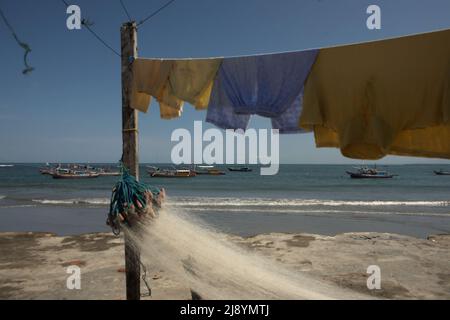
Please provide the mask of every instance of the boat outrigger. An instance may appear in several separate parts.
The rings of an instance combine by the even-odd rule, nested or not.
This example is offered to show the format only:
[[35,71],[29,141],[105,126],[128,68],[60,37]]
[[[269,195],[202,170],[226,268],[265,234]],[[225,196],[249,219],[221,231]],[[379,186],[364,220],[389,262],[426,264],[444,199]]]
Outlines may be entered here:
[[394,174],[390,174],[386,171],[379,171],[379,170],[375,168],[361,167],[356,167],[357,171],[356,172],[346,171],[347,174],[353,179],[381,179],[392,178],[398,175]]

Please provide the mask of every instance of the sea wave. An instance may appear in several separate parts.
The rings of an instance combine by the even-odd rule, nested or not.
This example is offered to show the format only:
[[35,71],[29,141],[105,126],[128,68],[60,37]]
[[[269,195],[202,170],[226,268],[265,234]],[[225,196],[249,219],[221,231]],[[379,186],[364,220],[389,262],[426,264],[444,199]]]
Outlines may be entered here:
[[[415,200],[408,201],[388,200],[361,201],[357,200],[296,199],[245,198],[205,197],[169,197],[167,202],[171,206],[189,209],[210,210],[231,210],[234,208],[238,211],[245,209],[259,211],[265,208],[271,211],[294,210],[297,212],[303,208],[338,208],[336,209],[348,207],[350,208],[365,207],[371,210],[379,208],[396,207],[413,207],[434,208],[450,207],[450,201],[437,201]],[[109,205],[111,199],[107,198],[73,198],[71,199],[33,199],[32,202],[44,205],[52,205],[75,206],[79,205],[104,206]]]
[[291,209],[281,208],[277,208],[275,212],[273,208],[259,208],[258,210],[246,208],[233,208],[224,210],[223,208],[216,208],[206,207],[202,208],[191,208],[192,211],[197,213],[206,212],[210,213],[213,212],[225,212],[233,214],[246,213],[254,213],[263,214],[267,213],[286,214],[304,214],[308,215],[323,214],[334,214],[357,215],[390,215],[413,216],[423,216],[446,217],[450,217],[450,214],[442,213],[420,212],[403,212],[381,211],[372,211],[350,210],[344,210],[314,209]]
[[49,199],[33,199],[32,201],[36,203],[47,205],[108,205],[110,202],[110,200],[106,198],[90,198],[86,199],[59,199],[55,200]]
[[237,198],[203,197],[195,198],[173,197],[171,199],[172,205],[186,207],[200,207],[204,206],[211,207],[252,207],[256,206],[281,207],[323,206],[337,207],[342,206],[362,206],[373,207],[396,206],[434,207],[443,207],[450,206],[450,201],[427,201],[423,200],[417,201],[412,200],[410,201],[383,200],[365,201],[354,200],[349,201],[345,200],[333,200],[311,199],[279,199],[257,198]]
[[35,205],[11,205],[7,206],[0,206],[1,209],[5,209],[22,208],[33,208],[37,206]]

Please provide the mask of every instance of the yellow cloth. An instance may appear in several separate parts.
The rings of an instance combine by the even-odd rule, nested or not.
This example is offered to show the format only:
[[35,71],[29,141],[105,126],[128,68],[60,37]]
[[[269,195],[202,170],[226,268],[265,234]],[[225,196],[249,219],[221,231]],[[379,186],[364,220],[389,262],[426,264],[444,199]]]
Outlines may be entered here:
[[130,108],[135,109],[145,113],[148,111],[149,106],[151,102],[151,96],[145,93],[139,92],[133,89],[132,92],[130,99]]
[[165,104],[160,102],[160,115],[161,119],[169,120],[175,118],[180,117],[183,109],[182,104],[179,109],[174,108]]
[[170,107],[175,109],[180,110],[183,104],[183,101],[179,99],[172,94],[171,95],[170,85],[168,82],[167,84],[162,90],[159,96],[157,99],[160,104],[164,104],[166,107]]
[[179,117],[181,116],[183,108],[183,101],[170,94],[169,83],[163,89],[158,100],[160,105],[160,117],[167,120]]
[[171,95],[169,88],[169,75],[175,63],[173,60],[151,59],[144,59],[138,58],[133,63],[133,77],[132,84],[131,107],[143,112],[147,112],[151,101],[151,96],[154,96],[160,103],[160,110],[161,118],[166,119],[170,119],[181,115],[182,105],[182,101]]
[[203,109],[207,108],[214,80],[222,59],[167,60],[159,59],[146,59],[138,58],[133,63],[133,72],[131,102],[131,107],[143,112],[147,112],[151,101],[151,96],[155,97],[160,104],[160,114],[162,119],[172,119],[181,115],[183,105],[183,101],[191,103],[198,109]]
[[174,60],[150,59],[146,59],[138,58],[133,62],[133,66],[132,70],[133,74],[133,87],[137,92],[141,92],[146,93],[157,98],[160,96],[162,90],[167,84],[169,77],[171,71],[174,65]]
[[190,103],[196,107],[196,109],[203,109],[207,108],[214,80],[221,63],[222,59],[188,59],[184,60],[176,60],[170,75],[169,79],[171,94],[179,99]]
[[317,147],[339,147],[343,155],[351,158],[366,159],[378,159],[388,154],[429,157],[450,158],[450,31],[441,31],[432,33],[402,38],[321,50],[310,74],[305,87],[303,110],[299,123],[305,129],[314,130]]

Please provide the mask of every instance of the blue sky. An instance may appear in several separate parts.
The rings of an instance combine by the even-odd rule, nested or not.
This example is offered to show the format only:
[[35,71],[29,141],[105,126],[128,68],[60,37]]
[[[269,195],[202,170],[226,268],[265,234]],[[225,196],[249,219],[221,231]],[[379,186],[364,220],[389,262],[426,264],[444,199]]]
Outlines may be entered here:
[[[28,76],[23,76],[23,51],[17,45],[4,24],[0,20],[0,162],[115,162],[121,157],[121,117],[120,60],[93,37],[87,30],[71,31],[67,29],[65,8],[60,0],[1,0],[0,6],[21,39],[33,48],[29,61],[36,70]],[[415,1],[411,0],[382,1],[350,0],[334,1],[330,0],[178,0],[139,28],[139,55],[145,57],[197,57],[242,55],[296,50],[403,35],[450,27],[450,0]],[[206,114],[186,105],[182,118],[170,121],[160,120],[158,106],[152,105],[149,114],[140,114],[140,148],[142,162],[169,162],[171,149],[170,134],[176,128],[193,129],[193,120],[204,120]],[[95,22],[93,29],[118,51],[120,50],[120,25],[127,20],[118,0],[68,0],[68,4],[78,4],[81,8],[83,17]],[[361,162],[344,158],[337,149],[316,149],[312,134],[282,136],[280,149],[282,163],[344,163]],[[138,21],[164,4],[165,0],[140,1],[136,0],[123,0],[132,16]],[[366,8],[371,4],[380,5],[382,12],[382,30],[369,31],[366,27]],[[437,160],[399,157],[385,157],[380,163],[403,163],[434,162]],[[253,118],[250,126],[257,128],[270,128],[269,119]]]

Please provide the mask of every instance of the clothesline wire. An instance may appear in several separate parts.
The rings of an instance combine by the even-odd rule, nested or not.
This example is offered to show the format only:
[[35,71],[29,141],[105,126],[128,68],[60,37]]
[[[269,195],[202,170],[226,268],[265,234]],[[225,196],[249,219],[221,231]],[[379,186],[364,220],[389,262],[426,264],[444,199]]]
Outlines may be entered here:
[[134,20],[132,19],[130,14],[129,13],[129,12],[126,7],[123,1],[121,0],[119,0],[122,7],[125,13],[128,18],[129,22],[130,21]]
[[120,58],[121,58],[121,54],[120,54],[108,44],[91,28],[88,24],[84,23],[83,24],[90,33],[94,35],[94,37],[98,39],[103,45]]
[[341,43],[326,45],[316,46],[299,49],[288,50],[280,51],[272,51],[260,53],[253,53],[237,55],[219,56],[212,56],[190,57],[165,57],[163,56],[143,57],[138,58],[140,59],[177,61],[184,60],[196,60],[219,59],[227,59],[240,58],[271,55],[295,53],[304,51],[328,49],[337,48],[348,46],[367,44],[372,43],[376,43],[381,41],[392,40],[427,34],[449,30],[450,30],[450,27],[444,27],[426,31],[411,33],[410,34],[389,36],[385,38],[367,40],[363,41],[355,42]]
[[5,24],[10,31],[15,40],[20,47],[25,50],[24,57],[24,61],[25,69],[23,70],[23,74],[27,74],[30,72],[34,70],[34,68],[30,66],[29,65],[27,59],[28,58],[28,54],[32,51],[30,47],[27,43],[22,42],[17,35],[14,29],[6,17],[2,9],[0,7],[0,15]]
[[[121,57],[121,55],[104,40],[89,26],[93,25],[93,24],[88,22],[88,20],[84,19],[82,19],[82,25],[100,42],[108,49],[112,52],[119,57]],[[61,1],[66,7],[70,6],[68,4],[65,0],[61,0]]]
[[158,9],[149,15],[138,23],[137,26],[139,26],[143,24],[153,17],[155,16],[170,5],[174,2],[175,2],[175,0],[171,0],[169,1]]

